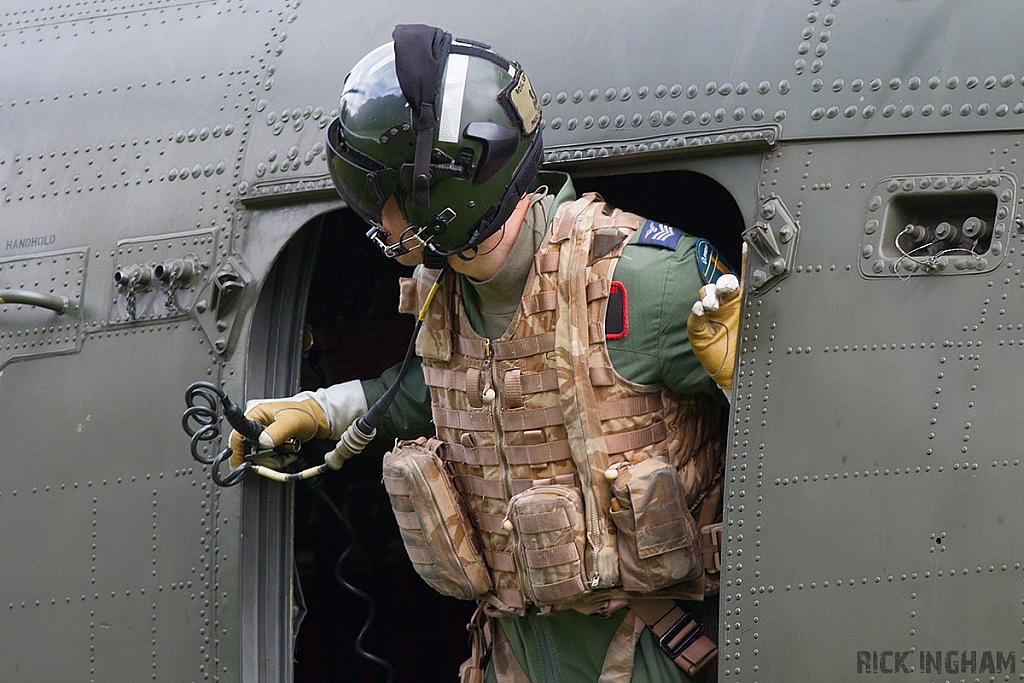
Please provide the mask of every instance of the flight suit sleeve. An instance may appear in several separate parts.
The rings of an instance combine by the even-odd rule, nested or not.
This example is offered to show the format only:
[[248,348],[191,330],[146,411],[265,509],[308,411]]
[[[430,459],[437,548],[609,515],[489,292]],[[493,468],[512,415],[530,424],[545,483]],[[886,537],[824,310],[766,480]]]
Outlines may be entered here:
[[[429,389],[425,384],[420,357],[413,356],[410,360],[410,366],[402,382],[394,401],[378,427],[378,435],[390,439],[413,439],[422,436],[433,436],[435,432],[430,408],[431,400]],[[376,379],[362,381],[362,386],[368,406],[372,406],[387,390],[396,379],[401,364],[396,364]]]
[[698,298],[700,289],[704,284],[697,265],[694,249],[688,245],[681,254],[678,250],[672,256],[670,265],[666,268],[658,352],[661,379],[671,389],[682,396],[705,391],[720,398],[713,382],[692,350],[688,335],[687,322],[692,307]]
[[628,380],[642,384],[662,382],[680,396],[704,392],[721,397],[691,348],[687,332],[687,318],[703,283],[698,269],[693,247],[694,239],[686,235],[679,241],[675,250],[637,244],[635,235],[616,265],[613,279],[622,283],[625,290],[625,317],[629,324],[624,335],[607,341],[610,360],[616,371]]

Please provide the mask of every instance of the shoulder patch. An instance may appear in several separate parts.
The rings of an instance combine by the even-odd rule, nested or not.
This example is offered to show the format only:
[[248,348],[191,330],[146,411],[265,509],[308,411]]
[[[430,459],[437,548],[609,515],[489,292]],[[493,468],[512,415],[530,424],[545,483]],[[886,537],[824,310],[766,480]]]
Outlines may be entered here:
[[610,286],[605,324],[605,333],[606,339],[621,339],[627,335],[629,326],[628,311],[628,297],[624,285],[618,281],[611,281]]
[[639,237],[636,242],[637,245],[655,246],[675,251],[677,247],[679,240],[683,235],[682,231],[670,226],[651,220],[646,220],[641,229]]
[[703,238],[698,238],[694,247],[696,259],[701,276],[705,284],[715,283],[720,276],[733,272],[729,267],[717,249],[707,240]]

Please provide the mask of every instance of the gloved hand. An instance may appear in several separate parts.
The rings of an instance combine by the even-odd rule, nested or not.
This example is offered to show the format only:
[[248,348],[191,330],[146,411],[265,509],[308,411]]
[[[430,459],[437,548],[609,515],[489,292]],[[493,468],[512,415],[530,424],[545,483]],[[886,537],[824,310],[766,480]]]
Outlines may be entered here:
[[[251,401],[247,403],[246,417],[267,427],[259,436],[259,444],[265,448],[273,448],[295,437],[304,442],[314,437],[326,438],[329,428],[323,410],[314,398],[306,398],[301,400],[289,399],[275,399],[259,401]],[[230,436],[230,443],[232,451],[230,462],[232,469],[243,463],[246,449],[243,437],[233,429]]]
[[[260,444],[266,448],[273,448],[293,437],[299,437],[303,442],[313,437],[339,439],[351,423],[367,411],[366,399],[361,384],[357,379],[314,391],[302,392],[291,398],[249,401],[246,406],[246,418],[268,426],[260,436]],[[245,453],[244,438],[232,430],[230,441],[232,452],[230,463],[233,468],[243,463]]]
[[[721,275],[716,283],[706,285],[699,292],[700,299],[695,303],[687,322],[688,335],[692,349],[704,368],[727,395],[731,393],[741,315],[742,291],[740,282],[734,274]],[[744,245],[743,259],[745,268],[746,253]]]

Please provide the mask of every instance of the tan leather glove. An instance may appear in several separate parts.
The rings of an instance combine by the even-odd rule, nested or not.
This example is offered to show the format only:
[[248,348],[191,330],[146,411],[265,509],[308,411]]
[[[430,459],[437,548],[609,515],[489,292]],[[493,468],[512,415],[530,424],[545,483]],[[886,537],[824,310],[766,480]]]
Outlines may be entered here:
[[700,298],[694,305],[687,322],[688,335],[693,351],[707,372],[727,395],[731,393],[740,323],[742,299],[742,287],[734,274],[727,274],[720,277],[716,283],[707,285],[699,291]]
[[[273,448],[296,436],[303,442],[315,437],[324,438],[329,434],[329,427],[323,410],[317,401],[312,398],[306,398],[301,400],[283,399],[249,402],[246,418],[267,426],[259,437],[260,445],[266,448]],[[233,469],[243,463],[246,450],[243,437],[235,431],[231,431],[230,442],[232,452],[229,463]]]

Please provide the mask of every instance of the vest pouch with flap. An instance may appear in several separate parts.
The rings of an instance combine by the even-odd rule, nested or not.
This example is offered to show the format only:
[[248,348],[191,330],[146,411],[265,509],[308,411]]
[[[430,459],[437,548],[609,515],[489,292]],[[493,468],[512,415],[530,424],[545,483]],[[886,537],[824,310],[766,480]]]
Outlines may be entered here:
[[526,592],[532,601],[540,605],[551,605],[580,597],[588,591],[584,577],[584,554],[586,539],[585,520],[581,494],[576,488],[559,485],[547,485],[529,489],[513,497],[509,503],[508,516],[513,526],[516,561],[523,575]]
[[384,456],[383,477],[406,550],[416,571],[429,585],[442,594],[461,599],[476,599],[491,590],[492,582],[481,554],[479,540],[458,494],[445,472],[443,464],[436,452],[443,445],[440,440],[421,438],[414,441],[399,441],[393,450]]
[[618,467],[618,473],[611,486],[614,499],[611,516],[618,532],[618,549],[622,587],[628,591],[652,592],[680,582],[698,578],[702,574],[694,522],[687,508],[682,482],[676,469],[658,456],[636,463],[624,463]]

